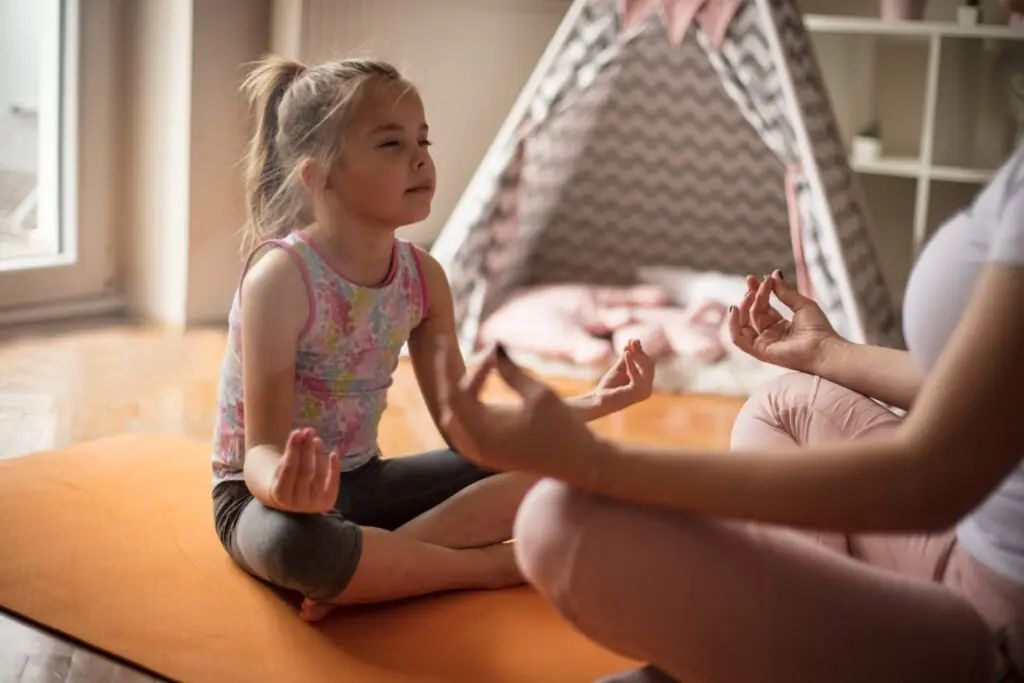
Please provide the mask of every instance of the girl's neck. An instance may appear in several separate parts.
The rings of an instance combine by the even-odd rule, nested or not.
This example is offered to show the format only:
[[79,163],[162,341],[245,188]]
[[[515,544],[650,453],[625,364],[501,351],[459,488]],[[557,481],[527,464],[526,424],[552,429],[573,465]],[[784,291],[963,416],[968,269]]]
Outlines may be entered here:
[[347,280],[359,286],[372,287],[382,284],[388,276],[392,265],[395,236],[393,232],[385,230],[375,230],[371,231],[331,229],[318,223],[314,223],[302,232],[313,241],[328,261],[330,266]]

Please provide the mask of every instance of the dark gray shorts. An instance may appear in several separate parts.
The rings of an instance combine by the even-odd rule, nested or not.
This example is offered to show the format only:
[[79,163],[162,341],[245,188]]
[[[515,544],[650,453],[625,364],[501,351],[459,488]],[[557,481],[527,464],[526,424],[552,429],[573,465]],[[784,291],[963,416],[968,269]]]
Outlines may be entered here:
[[326,600],[340,594],[351,580],[361,556],[363,526],[394,530],[472,484],[494,474],[469,462],[451,450],[439,450],[392,459],[375,458],[357,469],[342,473],[339,497],[331,513],[313,515],[288,513],[266,507],[254,498],[243,481],[222,482],[213,489],[214,522],[219,539],[233,560],[252,575],[282,588],[296,591],[314,600]]

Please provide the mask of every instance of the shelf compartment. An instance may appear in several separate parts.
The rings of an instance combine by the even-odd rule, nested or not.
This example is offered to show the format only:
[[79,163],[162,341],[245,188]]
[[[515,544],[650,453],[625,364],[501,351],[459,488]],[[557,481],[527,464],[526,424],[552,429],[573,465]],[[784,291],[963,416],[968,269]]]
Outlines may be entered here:
[[882,270],[894,301],[901,301],[908,274],[908,265],[913,259],[912,228],[914,221],[918,181],[914,178],[871,175],[858,175],[860,184],[864,191],[871,217],[871,236],[880,258]]
[[808,14],[803,17],[808,31],[818,33],[861,34],[880,36],[895,36],[909,38],[929,38],[933,36],[956,38],[965,38],[1016,41],[1024,41],[1024,32],[1005,25],[985,24],[966,26],[950,21],[898,21],[869,17],[857,17],[822,14]]
[[852,163],[853,167],[857,172],[872,175],[908,178],[917,178],[922,175],[922,165],[919,159],[912,157],[883,157],[870,161]]
[[881,127],[882,154],[887,157],[919,157],[922,149],[921,121],[924,114],[925,96],[930,50],[930,41],[906,42],[880,40],[873,35],[815,34],[812,40],[841,134],[850,150],[853,138],[877,120]]

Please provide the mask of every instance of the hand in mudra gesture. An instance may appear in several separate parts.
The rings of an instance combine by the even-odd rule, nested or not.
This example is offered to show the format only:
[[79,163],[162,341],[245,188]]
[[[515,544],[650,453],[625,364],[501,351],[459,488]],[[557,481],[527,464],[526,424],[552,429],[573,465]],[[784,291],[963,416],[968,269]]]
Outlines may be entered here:
[[[438,383],[441,394],[441,426],[461,455],[472,462],[493,470],[520,471],[566,478],[586,467],[599,440],[553,389],[518,366],[501,350],[496,350],[472,373],[460,375],[442,344],[436,356]],[[518,405],[491,405],[481,401],[480,394],[487,376],[494,370],[519,399]]]
[[[759,282],[754,276],[747,276],[747,291],[738,306],[730,307],[729,318],[730,338],[739,349],[761,361],[796,371],[811,372],[828,342],[839,337],[818,304],[813,300],[801,294],[784,282],[780,271],[776,272]],[[770,298],[772,293],[793,312],[791,320],[787,320],[772,306]]]
[[338,452],[324,453],[324,444],[311,428],[293,430],[289,436],[284,453],[278,462],[270,488],[270,496],[275,508],[288,512],[316,514],[328,512],[336,505],[340,484],[340,460]]

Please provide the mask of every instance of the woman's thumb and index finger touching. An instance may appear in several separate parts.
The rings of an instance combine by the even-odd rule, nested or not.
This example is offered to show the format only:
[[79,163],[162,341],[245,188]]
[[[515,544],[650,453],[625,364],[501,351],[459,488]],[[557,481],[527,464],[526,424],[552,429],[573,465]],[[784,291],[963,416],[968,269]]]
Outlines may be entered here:
[[770,277],[772,290],[781,303],[795,312],[812,301],[797,291],[786,283],[780,270],[775,270]]

